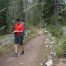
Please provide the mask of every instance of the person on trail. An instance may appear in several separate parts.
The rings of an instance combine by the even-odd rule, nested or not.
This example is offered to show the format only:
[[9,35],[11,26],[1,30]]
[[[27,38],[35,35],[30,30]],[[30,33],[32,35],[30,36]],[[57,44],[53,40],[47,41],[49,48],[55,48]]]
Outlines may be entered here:
[[24,23],[20,21],[22,20],[18,19],[17,19],[15,24],[13,28],[14,34],[14,40],[15,46],[14,44],[15,50],[15,55],[17,58],[18,54],[18,44],[20,47],[19,46],[20,51],[20,55],[23,55],[24,53],[24,47],[23,43],[24,31]]

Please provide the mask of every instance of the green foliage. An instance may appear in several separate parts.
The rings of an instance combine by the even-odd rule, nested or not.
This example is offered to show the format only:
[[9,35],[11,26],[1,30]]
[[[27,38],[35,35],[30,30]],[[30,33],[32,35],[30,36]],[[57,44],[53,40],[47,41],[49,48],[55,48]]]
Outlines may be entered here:
[[62,46],[60,45],[61,46],[57,46],[56,49],[56,53],[58,57],[62,57],[63,51],[62,50]]
[[6,33],[6,29],[7,21],[7,14],[8,10],[7,12],[8,8],[8,1],[10,0],[0,0],[0,28],[2,28],[4,26],[6,27],[2,29],[0,29],[0,34]]
[[46,0],[48,1],[44,1],[47,3],[43,5],[43,9],[42,13],[43,11],[43,16],[44,18],[48,18],[48,17],[52,16],[54,9],[55,8],[51,5],[53,4],[51,0]]
[[42,8],[42,18],[43,18],[45,23],[50,24],[51,24],[50,19],[51,21],[53,14],[54,16],[54,8],[55,8],[53,4],[53,1],[49,0],[45,0],[43,3]]
[[66,54],[66,40],[65,40],[62,47],[64,54]]
[[37,26],[38,26],[38,25],[40,22],[41,10],[41,4],[39,2],[35,7],[31,9],[30,13],[30,17],[28,18],[32,19],[28,21],[30,21],[30,25]]
[[8,44],[10,45],[2,46],[0,44],[0,55],[4,55],[10,52],[13,48],[13,44]]
[[[66,18],[65,12],[64,11],[65,11],[65,5],[63,0],[61,1],[60,0],[57,0],[57,2],[55,2],[55,0],[45,0],[45,1],[43,1],[43,5],[42,5],[42,17],[44,19],[44,22],[46,22],[47,24],[54,24],[54,25],[58,25],[59,23],[60,25],[64,25],[66,20],[65,19]],[[61,18],[59,18],[59,15]],[[53,16],[54,18],[52,18]],[[56,5],[57,4],[57,5]],[[53,21],[52,20],[53,20]],[[52,21],[52,22],[51,22]]]
[[30,19],[28,22],[28,27],[32,27],[33,25],[33,23]]
[[[7,18],[5,17],[7,16],[6,12],[7,6],[7,2],[8,0],[3,1],[5,0],[1,0],[0,3],[0,22],[1,22],[0,26],[6,25]],[[2,21],[3,21],[3,22],[2,23]]]
[[55,47],[56,50],[56,53],[58,57],[64,57],[64,54],[66,54],[66,36],[63,37],[59,40],[58,41],[56,45],[56,49]]
[[58,38],[62,36],[62,32],[61,27],[54,26],[52,25],[48,25],[47,29],[48,29],[53,36],[58,37]]

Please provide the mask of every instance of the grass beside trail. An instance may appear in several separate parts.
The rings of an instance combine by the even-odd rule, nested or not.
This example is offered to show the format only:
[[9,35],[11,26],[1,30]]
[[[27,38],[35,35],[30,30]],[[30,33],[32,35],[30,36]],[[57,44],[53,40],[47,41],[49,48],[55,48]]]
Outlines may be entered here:
[[13,44],[7,44],[9,45],[1,46],[0,47],[0,56],[4,55],[11,51],[13,48]]
[[0,40],[5,39],[8,37],[11,37],[13,35],[11,34],[7,34],[3,35],[0,35]]

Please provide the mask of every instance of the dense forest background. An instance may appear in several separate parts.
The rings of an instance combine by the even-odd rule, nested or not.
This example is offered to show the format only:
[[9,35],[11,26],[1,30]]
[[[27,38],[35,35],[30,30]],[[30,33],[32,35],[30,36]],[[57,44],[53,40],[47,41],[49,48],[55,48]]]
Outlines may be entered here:
[[13,0],[4,0],[6,1],[2,0],[0,2],[1,7],[0,5],[0,27],[1,27],[0,31],[4,29],[5,27],[7,32],[11,31],[11,29],[10,29],[13,22],[16,22],[14,21],[18,18],[23,19],[21,18],[25,19],[24,18],[26,19],[26,24],[27,22],[28,26],[32,25],[30,26],[36,26],[40,27],[38,26],[42,27],[46,26],[50,25],[48,26],[52,25],[58,27],[59,26],[66,25],[65,21],[66,21],[65,17],[66,19],[66,5],[64,0],[60,1],[61,0],[18,0],[20,1],[16,0],[17,1]]

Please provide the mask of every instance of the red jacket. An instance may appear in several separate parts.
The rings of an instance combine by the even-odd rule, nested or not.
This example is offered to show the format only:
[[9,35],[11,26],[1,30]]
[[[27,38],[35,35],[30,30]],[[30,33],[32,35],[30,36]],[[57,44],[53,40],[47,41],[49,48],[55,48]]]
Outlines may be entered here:
[[14,26],[14,33],[17,35],[19,35],[24,32],[24,24],[22,23],[16,23]]

